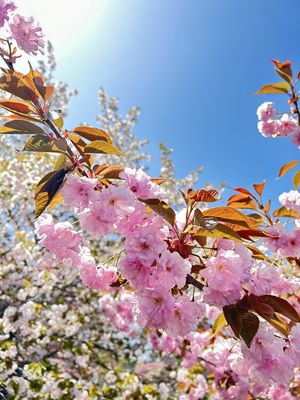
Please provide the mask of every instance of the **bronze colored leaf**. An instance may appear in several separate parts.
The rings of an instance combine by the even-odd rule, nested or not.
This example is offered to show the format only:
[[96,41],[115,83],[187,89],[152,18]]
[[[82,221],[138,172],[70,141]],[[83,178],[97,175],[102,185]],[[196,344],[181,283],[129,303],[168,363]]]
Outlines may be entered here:
[[49,137],[44,135],[36,134],[29,138],[26,142],[24,146],[23,151],[42,152],[46,152],[65,153],[65,152],[67,148],[67,144],[65,140],[63,139],[52,139]]
[[199,189],[201,190],[194,190],[196,191],[190,190],[189,189],[188,194],[189,198],[197,202],[214,202],[220,200],[220,191],[216,189],[207,189],[209,190],[203,189]]
[[9,69],[0,68],[3,74],[0,78],[0,89],[1,89],[11,94],[24,100],[31,101],[35,102],[39,95],[33,83],[29,78],[24,75],[16,71],[12,71]]
[[0,107],[17,114],[26,115],[32,113],[36,113],[36,111],[34,107],[33,107],[31,103],[25,101],[19,100],[13,99],[15,100],[0,100]]
[[296,218],[296,219],[300,218],[300,216],[296,211],[288,209],[285,207],[283,206],[278,209],[276,209],[273,213],[274,216],[279,218],[283,217],[292,218]]
[[259,297],[262,302],[271,306],[275,312],[276,312],[283,315],[288,318],[296,322],[300,322],[300,317],[297,312],[291,304],[287,301],[279,297],[271,295],[264,295]]
[[194,230],[192,229],[189,233],[196,237],[201,236],[217,238],[224,238],[237,241],[242,241],[241,237],[239,234],[229,227],[223,224],[219,223],[217,223],[214,228],[210,230],[203,228],[198,229]]
[[222,206],[220,207],[212,208],[203,212],[203,217],[211,217],[218,220],[218,221],[230,223],[251,229],[256,229],[260,222],[247,216],[233,207],[228,207]]
[[74,132],[86,139],[91,141],[95,141],[99,140],[104,141],[109,143],[113,143],[110,137],[104,130],[97,128],[96,128],[89,126],[79,126],[75,128],[74,127],[73,132]]
[[96,140],[86,145],[85,149],[84,150],[85,153],[95,153],[106,154],[125,155],[110,143],[105,141],[100,140]]
[[46,208],[51,202],[61,187],[64,181],[65,176],[70,170],[68,167],[67,169],[63,169],[55,171],[48,173],[45,177],[41,179],[37,186],[34,199],[36,208],[36,217],[39,217]]
[[278,177],[281,177],[285,175],[286,173],[300,163],[298,162],[300,161],[294,160],[292,161],[287,163],[280,168],[278,175]]
[[259,327],[259,321],[258,317],[254,314],[248,311],[249,312],[243,313],[241,318],[242,320],[242,327],[240,333],[240,335],[244,341],[248,348],[250,348],[251,344],[251,343],[257,332]]
[[252,257],[256,259],[265,260],[267,259],[267,256],[260,250],[256,247],[252,245],[246,244],[246,246],[252,253]]
[[261,87],[256,93],[257,94],[281,94],[285,93],[286,94],[288,93],[290,89],[290,85],[286,82],[282,81],[283,82],[280,82],[272,84],[267,84]]
[[263,196],[262,195],[266,182],[266,181],[265,179],[262,183],[258,184],[253,184],[253,186],[257,194],[259,194],[259,196]]
[[8,122],[4,124],[4,125],[0,127],[0,134],[46,134],[46,132],[40,127],[30,122],[22,120],[23,119],[17,119]]
[[293,76],[292,70],[291,66],[291,62],[289,60],[285,62],[282,63],[278,60],[272,60],[272,61],[275,66],[275,70],[280,77],[290,84],[291,82],[292,84]]
[[293,178],[294,188],[297,190],[300,184],[300,170],[298,170],[295,174]]
[[280,332],[286,337],[288,337],[288,332],[287,325],[280,316],[276,313],[274,313],[273,317],[269,318],[266,318],[265,316],[266,321],[269,323],[276,329]]
[[164,178],[151,178],[150,180],[154,183],[158,185],[160,185],[168,181],[168,179]]
[[234,305],[230,306],[227,306],[223,307],[223,312],[226,320],[228,324],[232,329],[236,337],[239,337],[242,329],[242,314],[246,312],[245,311],[241,311],[239,307],[237,307]]
[[176,221],[176,214],[174,210],[167,204],[163,201],[158,199],[139,199],[140,201],[144,203],[155,212],[159,215],[163,217],[170,225],[174,226]]
[[121,174],[124,170],[124,167],[119,165],[111,165],[113,166],[108,166],[101,170],[101,171],[98,175],[107,179],[120,179],[120,172]]

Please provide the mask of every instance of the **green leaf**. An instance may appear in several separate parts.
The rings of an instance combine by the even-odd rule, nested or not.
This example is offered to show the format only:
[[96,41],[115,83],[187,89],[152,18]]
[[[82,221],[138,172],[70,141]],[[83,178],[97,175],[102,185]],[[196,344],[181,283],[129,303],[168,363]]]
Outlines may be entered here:
[[126,155],[123,153],[115,147],[110,143],[100,140],[96,140],[86,145],[84,151],[86,153],[94,153],[109,154],[122,155]]
[[214,322],[214,323],[212,327],[212,334],[213,336],[217,333],[224,327],[228,324],[227,323],[224,313],[220,313]]
[[293,181],[295,189],[297,190],[300,184],[300,170],[298,170],[295,174],[293,178]]
[[298,162],[300,161],[294,160],[292,161],[287,163],[281,167],[278,174],[278,178],[284,176],[286,173],[300,163]]
[[63,139],[52,139],[49,137],[44,135],[38,134],[33,136],[27,140],[24,146],[23,151],[42,152],[46,152],[65,153],[67,149],[67,144],[65,140]]
[[175,224],[176,218],[176,214],[175,212],[168,204],[161,200],[157,199],[138,199],[142,202],[145,203],[148,207],[159,215],[163,217],[170,225],[174,226]]
[[288,93],[290,89],[290,85],[286,82],[282,81],[283,82],[280,82],[272,84],[267,84],[261,87],[256,93],[257,94],[277,94]]
[[34,198],[36,210],[36,217],[39,217],[46,208],[51,202],[61,187],[64,181],[65,176],[70,170],[70,168],[66,168],[57,171],[53,171],[44,176],[37,185],[35,192],[35,198]]

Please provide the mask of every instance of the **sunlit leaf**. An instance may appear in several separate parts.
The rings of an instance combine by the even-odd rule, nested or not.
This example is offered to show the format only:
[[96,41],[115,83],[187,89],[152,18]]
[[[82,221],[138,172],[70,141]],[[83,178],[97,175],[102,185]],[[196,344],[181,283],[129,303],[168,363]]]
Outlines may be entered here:
[[0,134],[45,134],[45,131],[41,128],[33,123],[18,119],[19,120],[15,120],[9,121],[2,126],[0,128]]
[[61,187],[64,181],[65,175],[71,170],[67,168],[68,169],[63,169],[56,171],[51,172],[41,179],[37,186],[35,193],[35,198],[34,198],[36,210],[36,217],[39,217],[46,208],[51,202]]
[[291,62],[289,60],[283,63],[278,60],[272,60],[272,61],[276,68],[275,69],[275,70],[279,76],[289,83],[292,83],[293,79],[293,75],[291,66]]
[[26,115],[32,113],[36,113],[36,111],[34,107],[33,107],[31,103],[25,101],[19,100],[13,99],[15,100],[0,100],[0,107],[11,112],[18,114]]
[[265,318],[272,326],[280,332],[286,337],[288,337],[288,334],[287,325],[280,316],[276,313],[274,313],[273,317],[269,318]]
[[188,192],[188,197],[193,200],[197,202],[214,202],[220,200],[220,191],[217,189],[207,189],[209,190],[204,189],[200,189],[198,190],[194,190],[196,191],[190,190]]
[[290,89],[290,85],[286,82],[282,82],[284,81],[272,84],[267,84],[261,87],[256,93],[257,94],[277,94],[288,93]]
[[86,145],[85,149],[84,150],[85,153],[96,153],[107,154],[124,155],[124,153],[123,153],[110,143],[100,140],[96,140]]
[[69,167],[69,165],[68,165],[70,162],[68,158],[63,154],[61,154],[57,159],[54,165],[54,169],[55,171],[63,168]]
[[224,238],[233,240],[238,241],[242,241],[242,240],[239,234],[232,229],[225,225],[218,222],[212,230],[210,230],[203,228],[192,230],[189,233],[195,236],[201,236],[217,238]]
[[293,181],[295,189],[297,190],[300,184],[300,170],[298,170],[295,174],[293,178]]
[[265,179],[262,183],[258,184],[253,184],[253,186],[255,190],[259,196],[263,196],[262,195],[266,182],[266,181]]
[[50,210],[51,209],[58,205],[59,204],[63,201],[63,197],[59,191],[54,197],[50,203],[49,206]]
[[227,322],[224,314],[223,312],[219,314],[215,320],[213,325],[212,328],[212,335],[214,335],[216,334],[223,328],[227,325]]
[[247,216],[233,207],[228,207],[222,206],[220,207],[212,208],[204,211],[203,216],[207,217],[211,217],[217,219],[218,221],[231,223],[233,224],[242,226],[250,229],[255,228],[259,225],[259,221],[258,221]]
[[63,139],[52,139],[47,136],[38,134],[33,136],[27,140],[24,146],[23,151],[43,152],[47,152],[64,153],[67,149],[67,144],[65,140]]
[[274,216],[279,218],[283,217],[290,218],[300,218],[300,215],[297,213],[298,212],[290,209],[287,209],[287,208],[283,206],[278,209],[276,209],[273,213]]
[[285,175],[286,173],[300,163],[298,162],[300,161],[294,160],[292,161],[287,163],[280,168],[278,175],[278,177],[281,177]]
[[121,174],[124,170],[124,167],[119,165],[111,165],[113,166],[108,166],[101,170],[99,174],[98,175],[107,179],[120,179],[120,172]]
[[50,112],[51,118],[52,120],[58,129],[60,130],[62,129],[64,124],[64,120],[60,112],[56,111],[52,111]]
[[256,247],[252,245],[247,244],[246,246],[252,253],[252,257],[258,259],[262,260],[266,260],[267,258],[267,256],[260,250]]
[[279,297],[271,295],[264,295],[259,297],[262,302],[271,306],[274,310],[276,312],[283,315],[288,318],[296,322],[300,322],[300,317],[294,307],[287,301]]
[[112,143],[112,141],[110,137],[104,130],[97,128],[96,128],[89,126],[79,126],[75,128],[74,127],[73,132],[74,132],[86,139],[92,141],[96,141],[100,140],[105,142]]
[[144,203],[155,212],[159,215],[163,217],[170,225],[174,226],[175,224],[176,218],[176,214],[174,210],[167,204],[163,201],[158,199],[139,199],[140,201]]

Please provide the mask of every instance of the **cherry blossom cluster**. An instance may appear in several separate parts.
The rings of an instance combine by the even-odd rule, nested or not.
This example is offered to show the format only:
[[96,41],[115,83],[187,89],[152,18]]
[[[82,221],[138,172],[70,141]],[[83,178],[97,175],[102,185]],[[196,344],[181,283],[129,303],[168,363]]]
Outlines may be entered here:
[[257,110],[257,115],[259,120],[258,125],[258,129],[261,134],[265,137],[284,137],[289,136],[294,144],[300,149],[300,129],[297,120],[290,115],[286,113],[279,115],[278,114],[273,103],[271,102],[265,102],[259,106]]
[[[122,278],[128,281],[131,287],[136,290],[136,301],[135,308],[138,322],[143,327],[164,328],[168,333],[182,335],[186,334],[196,327],[198,318],[203,312],[203,306],[195,301],[191,301],[187,295],[178,293],[175,297],[171,292],[173,288],[183,288],[186,283],[186,277],[191,271],[191,261],[183,258],[178,252],[172,252],[168,249],[167,241],[174,238],[174,233],[161,217],[152,213],[148,215],[146,205],[137,200],[164,196],[164,192],[141,170],[126,169],[121,175],[125,184],[121,186],[112,185],[97,191],[97,180],[74,175],[70,175],[61,191],[64,198],[65,203],[73,206],[79,218],[81,227],[90,234],[99,238],[107,234],[122,234],[125,238],[125,245],[126,255],[120,260],[120,271]],[[114,290],[114,285],[118,278],[115,268],[110,266],[96,266],[95,262],[84,242],[82,235],[78,232],[74,231],[68,222],[54,224],[50,215],[46,214],[38,219],[36,232],[41,240],[41,244],[48,250],[53,252],[58,260],[79,268],[79,274],[86,285],[92,288],[99,289]]]
[[17,8],[13,1],[7,0],[0,0],[0,28],[2,29],[1,38],[2,45],[8,44],[8,49],[0,49],[2,58],[9,63],[14,63],[16,59],[21,56],[17,54],[16,46],[12,48],[13,42],[14,41],[17,47],[22,51],[28,54],[35,55],[39,52],[43,53],[43,50],[45,45],[44,36],[41,28],[34,19],[32,16],[27,18],[21,15],[17,12]]

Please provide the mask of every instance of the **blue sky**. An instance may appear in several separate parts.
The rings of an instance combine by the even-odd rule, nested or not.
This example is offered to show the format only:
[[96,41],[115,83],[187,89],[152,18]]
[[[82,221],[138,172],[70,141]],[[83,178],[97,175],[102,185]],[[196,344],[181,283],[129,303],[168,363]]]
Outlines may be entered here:
[[[293,60],[296,73],[300,68],[300,45],[299,32],[300,2],[296,0],[279,1],[275,0],[108,0],[87,0],[77,7],[75,2],[43,1],[42,9],[36,0],[24,0],[23,6],[40,20],[57,50],[58,71],[57,78],[67,82],[79,91],[77,98],[72,102],[67,123],[69,128],[82,121],[95,125],[94,117],[98,111],[97,91],[100,86],[104,87],[108,94],[119,97],[124,112],[134,105],[141,106],[142,112],[135,133],[139,138],[148,138],[151,142],[149,150],[155,157],[150,170],[154,176],[158,173],[158,143],[163,142],[174,150],[174,159],[177,175],[182,176],[197,166],[204,166],[204,172],[200,177],[199,186],[205,182],[218,183],[225,180],[229,186],[248,186],[268,178],[267,192],[272,196],[277,196],[280,192],[291,188],[291,173],[281,180],[275,180],[279,167],[287,162],[298,158],[299,151],[286,139],[265,139],[257,131],[256,109],[261,102],[271,99],[283,110],[287,108],[283,96],[255,96],[254,91],[263,84],[279,81],[272,68],[271,59]],[[55,21],[50,19],[52,14],[57,16]],[[73,18],[75,23],[67,25]],[[59,3],[65,5],[59,10]]]

